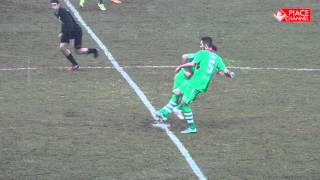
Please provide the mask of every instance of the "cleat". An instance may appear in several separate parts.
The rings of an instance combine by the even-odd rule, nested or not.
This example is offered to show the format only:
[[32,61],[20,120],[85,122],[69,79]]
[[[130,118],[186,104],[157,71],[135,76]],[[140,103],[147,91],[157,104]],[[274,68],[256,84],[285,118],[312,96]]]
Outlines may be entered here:
[[98,3],[98,6],[101,11],[106,11],[105,5],[100,3]]
[[85,0],[80,0],[79,5],[82,9],[84,6]]
[[123,3],[119,0],[111,0],[111,2],[118,4]]
[[183,134],[197,133],[197,129],[195,128],[188,128],[182,131],[180,132]]
[[184,116],[181,110],[179,110],[175,108],[174,107],[173,112],[175,115],[176,116],[181,120],[184,120]]
[[79,68],[79,65],[73,65],[75,66],[71,66],[64,69],[67,71],[73,72],[79,70],[80,66]]
[[155,117],[156,117],[158,121],[167,121],[168,119],[167,118],[163,116],[161,112],[157,111],[156,113],[155,111]]
[[97,58],[99,56],[99,52],[97,48],[95,48],[96,51],[92,54],[94,54],[94,58]]
[[161,122],[157,122],[151,125],[154,125],[152,126],[158,128],[165,129],[170,127],[170,124]]

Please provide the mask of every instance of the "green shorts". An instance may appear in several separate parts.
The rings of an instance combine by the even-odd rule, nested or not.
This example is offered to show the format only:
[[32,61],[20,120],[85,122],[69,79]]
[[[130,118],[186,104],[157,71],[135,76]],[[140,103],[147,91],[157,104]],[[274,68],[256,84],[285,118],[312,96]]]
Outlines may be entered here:
[[175,73],[173,85],[173,89],[175,89],[183,85],[186,80],[188,80],[184,74],[185,71],[183,69],[181,70],[176,74]]
[[197,96],[200,92],[200,91],[192,87],[187,83],[186,83],[180,87],[179,88],[179,89],[183,95],[182,97],[182,101],[186,104],[190,104],[191,103],[195,100]]

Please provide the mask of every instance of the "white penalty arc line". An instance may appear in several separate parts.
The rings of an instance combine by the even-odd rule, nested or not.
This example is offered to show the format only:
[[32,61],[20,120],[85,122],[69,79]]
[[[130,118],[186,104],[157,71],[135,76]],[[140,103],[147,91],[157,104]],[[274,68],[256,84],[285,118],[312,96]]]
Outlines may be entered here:
[[[136,84],[117,62],[107,48],[84,21],[77,10],[74,7],[70,2],[69,0],[65,0],[65,2],[67,6],[73,13],[78,20],[87,31],[94,40],[99,46],[115,68],[123,77],[135,91],[141,100],[150,112],[154,119],[156,119],[154,113],[155,113],[155,109],[150,102],[146,97],[144,94]],[[185,158],[188,163],[195,174],[199,179],[203,180],[207,179],[202,172],[194,160],[193,160],[188,151],[183,145],[177,137],[169,130],[167,126],[162,126],[162,130],[163,128],[172,141],[177,147]]]
[[[284,68],[262,67],[243,67],[229,66],[228,68],[232,69],[249,70],[271,70],[282,71],[280,70],[289,71],[320,71],[320,69],[299,68]],[[61,70],[67,67],[58,66],[60,67],[46,67],[48,68],[42,67],[30,67],[10,68],[0,68],[0,71],[10,71],[29,70],[33,70],[52,69],[57,69]],[[126,69],[149,69],[147,68],[154,69],[160,69],[171,68],[175,68],[178,66],[158,66],[150,65],[146,65],[144,66],[121,66],[121,68]],[[107,66],[80,66],[80,69],[115,69],[115,67]]]

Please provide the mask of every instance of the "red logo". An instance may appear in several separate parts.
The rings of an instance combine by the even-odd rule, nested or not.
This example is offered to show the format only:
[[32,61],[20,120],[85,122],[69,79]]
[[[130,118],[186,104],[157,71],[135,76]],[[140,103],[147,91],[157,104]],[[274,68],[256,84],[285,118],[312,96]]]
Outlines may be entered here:
[[305,22],[310,23],[311,21],[311,8],[282,8],[284,9],[280,9],[273,13],[274,17],[280,22],[287,23],[303,23]]

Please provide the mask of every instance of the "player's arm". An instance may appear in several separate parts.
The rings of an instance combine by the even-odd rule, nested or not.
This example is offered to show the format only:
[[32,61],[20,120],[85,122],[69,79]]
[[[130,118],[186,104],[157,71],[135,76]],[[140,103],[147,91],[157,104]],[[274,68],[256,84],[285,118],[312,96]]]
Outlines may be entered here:
[[[181,58],[181,64],[186,64],[184,63],[192,62],[195,57],[195,53],[186,53],[182,55]],[[184,72],[186,77],[189,78],[192,76],[192,70],[191,72],[190,68],[185,68],[185,72]]]
[[235,77],[235,73],[231,71],[227,68],[225,66],[222,60],[221,60],[217,67],[218,71],[218,72],[220,75],[224,75],[229,78],[232,79]]
[[231,71],[227,68],[226,68],[222,71],[225,76],[231,79],[233,79],[235,77],[235,73],[232,71]]
[[196,64],[193,60],[192,62],[186,63],[178,66],[175,71],[177,72],[181,70],[181,68],[183,68],[192,67],[196,65]]
[[190,62],[194,59],[195,55],[195,53],[186,53],[182,55],[181,58],[181,64],[184,64]]

